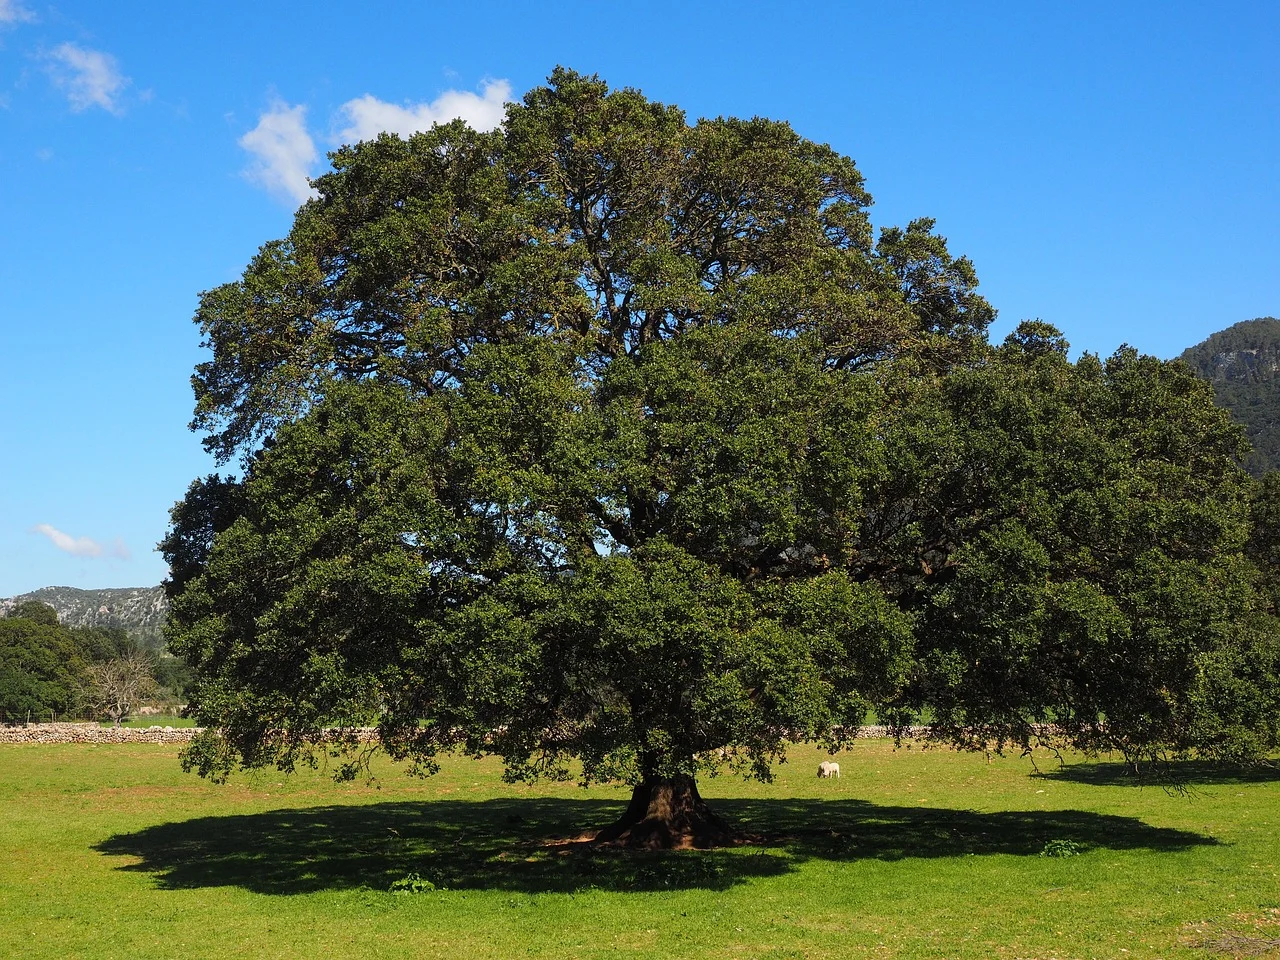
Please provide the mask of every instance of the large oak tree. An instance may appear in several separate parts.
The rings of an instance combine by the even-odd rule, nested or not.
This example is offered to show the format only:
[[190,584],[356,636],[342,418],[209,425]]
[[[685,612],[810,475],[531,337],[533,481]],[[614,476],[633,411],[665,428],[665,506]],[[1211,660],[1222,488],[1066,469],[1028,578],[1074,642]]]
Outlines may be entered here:
[[511,778],[561,777],[632,782],[632,806],[602,837],[637,845],[721,842],[730,830],[698,796],[696,775],[727,765],[764,779],[790,738],[842,745],[872,708],[898,726],[929,710],[936,735],[964,745],[1055,737],[1137,756],[1197,750],[1240,756],[1275,742],[1259,714],[1275,695],[1255,653],[1274,648],[1269,610],[1251,587],[1248,481],[1236,466],[1241,438],[1186,371],[1129,353],[1071,364],[1056,330],[1026,324],[999,350],[986,345],[993,309],[975,292],[976,274],[923,219],[873,236],[862,179],[852,161],[772,120],[701,119],[560,69],[488,134],[454,123],[406,139],[388,136],[337,151],[286,239],[263,246],[240,280],[203,294],[197,318],[213,356],[195,371],[196,427],[223,461],[241,456],[242,477],[194,483],[163,546],[172,566],[170,642],[196,669],[191,708],[212,731],[189,750],[186,763],[209,775],[272,762],[286,768],[330,748],[358,766],[357,726],[377,725],[381,748],[429,773],[441,749],[500,753]]

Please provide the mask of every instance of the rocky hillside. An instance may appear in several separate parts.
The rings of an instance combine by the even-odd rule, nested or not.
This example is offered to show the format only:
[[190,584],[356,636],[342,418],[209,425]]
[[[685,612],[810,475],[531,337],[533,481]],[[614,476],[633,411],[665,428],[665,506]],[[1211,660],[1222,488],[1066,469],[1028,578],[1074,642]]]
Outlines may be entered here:
[[1187,350],[1181,355],[1199,374],[1212,382],[1218,402],[1229,410],[1244,427],[1253,447],[1252,455],[1246,464],[1251,473],[1258,475],[1270,470],[1280,469],[1280,319],[1261,318],[1235,324]]
[[8,599],[0,599],[0,615],[4,615],[14,606],[24,601],[35,600],[49,605],[58,613],[60,621],[66,626],[98,626],[123,628],[146,646],[162,646],[161,630],[168,608],[168,602],[161,587],[123,588],[88,590],[62,586],[44,588]]

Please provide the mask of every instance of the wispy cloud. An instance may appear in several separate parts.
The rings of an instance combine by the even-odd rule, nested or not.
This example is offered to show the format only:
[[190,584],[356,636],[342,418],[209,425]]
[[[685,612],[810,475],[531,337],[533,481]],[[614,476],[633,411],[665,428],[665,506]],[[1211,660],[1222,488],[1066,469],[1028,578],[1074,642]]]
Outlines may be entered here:
[[318,155],[314,142],[305,127],[306,105],[289,106],[282,101],[275,101],[267,112],[262,114],[256,127],[241,137],[238,143],[256,159],[244,173],[251,181],[300,204],[315,194],[308,181],[308,174]]
[[124,111],[118,99],[130,80],[121,73],[114,57],[107,53],[83,48],[67,41],[46,55],[49,73],[54,82],[66,95],[73,110],[79,112],[94,106],[100,107],[110,113],[119,115]]
[[48,524],[37,524],[31,531],[47,537],[56,548],[75,556],[86,557],[97,557],[108,556],[119,559],[128,560],[132,556],[126,545],[118,538],[108,547],[100,542],[87,537],[74,537],[59,530]]
[[505,80],[492,80],[482,84],[481,93],[453,90],[447,91],[431,102],[405,105],[392,104],[369,95],[348,101],[340,109],[348,124],[339,133],[340,141],[347,143],[373,139],[382,131],[406,137],[416,132],[429,129],[435,124],[459,118],[475,129],[485,131],[494,129],[502,123],[505,113],[505,105],[511,95],[511,84]]
[[0,25],[32,22],[36,19],[34,13],[25,7],[17,0],[0,0]]

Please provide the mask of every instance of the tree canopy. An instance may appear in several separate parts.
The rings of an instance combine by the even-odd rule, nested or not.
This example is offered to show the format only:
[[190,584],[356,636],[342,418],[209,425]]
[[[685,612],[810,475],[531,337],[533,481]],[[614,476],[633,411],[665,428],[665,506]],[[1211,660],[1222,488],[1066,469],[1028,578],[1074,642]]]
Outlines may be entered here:
[[926,716],[936,736],[964,746],[1056,740],[1143,757],[1192,751],[1243,758],[1275,743],[1274,622],[1248,555],[1253,487],[1236,465],[1243,439],[1191,371],[1127,351],[1070,363],[1061,334],[1044,324],[1024,324],[998,349],[986,341],[994,311],[978,293],[973,264],[952,254],[928,218],[873,235],[862,178],[852,161],[770,119],[687,121],[680,110],[560,69],[486,134],[454,122],[404,140],[390,135],[339,150],[285,239],[265,244],[239,280],[203,293],[196,318],[213,357],[195,370],[196,428],[223,461],[239,456],[243,475],[194,482],[162,547],[173,568],[170,643],[195,669],[190,708],[211,730],[186,753],[187,765],[219,777],[238,764],[291,766],[329,748],[357,764],[356,727],[376,725],[383,749],[429,773],[441,749],[500,753],[510,776],[621,780],[636,785],[631,810],[605,835],[629,843],[716,842],[728,829],[698,797],[695,777],[727,766],[764,779],[791,739],[844,745],[872,710],[897,729]]
[[70,630],[61,627],[52,608],[38,602],[21,604],[0,621],[0,715],[10,721],[25,720],[29,716],[48,719],[51,712],[65,713],[74,706],[78,679],[84,667],[84,658]]

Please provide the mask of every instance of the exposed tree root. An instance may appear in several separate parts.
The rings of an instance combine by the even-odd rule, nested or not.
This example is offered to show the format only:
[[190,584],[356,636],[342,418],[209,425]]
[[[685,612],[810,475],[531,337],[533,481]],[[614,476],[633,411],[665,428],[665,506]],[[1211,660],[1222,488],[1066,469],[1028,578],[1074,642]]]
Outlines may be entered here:
[[729,824],[711,809],[699,794],[694,778],[682,776],[671,779],[646,782],[636,786],[628,808],[619,820],[599,833],[594,840],[595,845],[607,845],[643,850],[701,848],[731,845],[738,839]]

